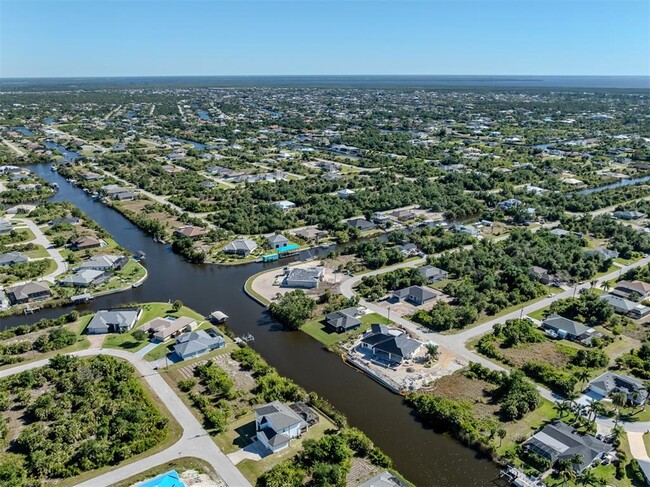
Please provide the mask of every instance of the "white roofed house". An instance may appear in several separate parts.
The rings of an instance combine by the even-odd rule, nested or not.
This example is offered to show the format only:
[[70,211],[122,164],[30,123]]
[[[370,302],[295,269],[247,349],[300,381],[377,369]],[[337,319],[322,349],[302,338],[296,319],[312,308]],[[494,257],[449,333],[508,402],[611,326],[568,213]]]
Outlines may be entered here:
[[283,200],[273,203],[273,205],[282,210],[286,211],[291,209],[296,208],[296,204],[293,202],[286,200]]
[[152,338],[160,342],[164,342],[184,332],[188,332],[193,330],[199,325],[194,319],[187,317],[167,317],[165,318],[155,318],[144,324],[141,328],[144,331],[149,331],[152,336]]
[[298,414],[286,405],[278,401],[272,402],[255,408],[255,421],[257,438],[264,447],[274,453],[290,446],[291,439],[299,438],[308,427],[307,422]]
[[295,268],[288,271],[282,283],[283,287],[299,288],[314,289],[318,287],[324,276],[324,269],[321,267],[314,267],[312,268]]
[[174,351],[180,358],[184,360],[200,356],[211,351],[225,346],[225,340],[219,333],[212,329],[206,330],[201,330],[189,332],[182,335],[177,338],[176,343],[174,347]]
[[99,310],[93,317],[86,328],[87,334],[100,334],[116,332],[117,333],[123,333],[132,329],[137,321],[140,317],[142,312],[142,308],[118,308],[118,309]]
[[102,255],[98,256],[93,256],[81,264],[77,269],[80,270],[86,270],[90,269],[92,270],[113,271],[122,269],[128,262],[129,258],[124,256],[108,255]]
[[102,270],[90,269],[82,269],[69,276],[62,278],[58,281],[61,286],[82,287],[89,287],[98,285],[106,281],[112,277],[113,275]]

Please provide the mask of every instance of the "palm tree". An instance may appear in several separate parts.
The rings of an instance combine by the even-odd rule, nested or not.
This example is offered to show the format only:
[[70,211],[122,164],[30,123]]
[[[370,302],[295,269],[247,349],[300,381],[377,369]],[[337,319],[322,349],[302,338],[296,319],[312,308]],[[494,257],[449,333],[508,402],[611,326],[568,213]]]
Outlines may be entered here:
[[497,432],[497,434],[500,440],[499,443],[499,449],[502,445],[502,442],[505,437],[507,433],[505,429],[499,429]]
[[566,401],[555,402],[554,407],[557,411],[559,415],[560,419],[564,417],[565,413],[567,413],[570,409],[570,402]]
[[623,392],[617,392],[613,394],[612,393],[611,397],[613,405],[616,407],[616,413],[615,428],[617,427],[620,419],[621,408],[627,404],[628,400],[627,394]]
[[598,415],[602,415],[606,413],[607,409],[604,404],[599,401],[593,401],[592,403],[593,421],[595,422],[597,418]]
[[605,292],[606,290],[606,292],[610,290],[611,286],[609,282],[610,281],[606,281],[602,283],[602,287]]
[[591,486],[597,485],[598,481],[599,480],[591,469],[589,469],[581,473],[577,479],[579,484]]
[[583,383],[583,386],[589,378],[590,374],[588,370],[584,368],[581,368],[583,369],[579,369],[576,373],[576,376],[579,382]]

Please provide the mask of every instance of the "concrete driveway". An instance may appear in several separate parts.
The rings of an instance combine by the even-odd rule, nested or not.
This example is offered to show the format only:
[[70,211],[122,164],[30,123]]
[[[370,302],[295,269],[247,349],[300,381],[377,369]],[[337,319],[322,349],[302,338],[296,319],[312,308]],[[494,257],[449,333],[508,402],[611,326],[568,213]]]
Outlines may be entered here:
[[242,449],[236,451],[227,455],[228,459],[235,465],[236,465],[245,459],[248,459],[254,461],[258,461],[267,456],[271,453],[257,440]]

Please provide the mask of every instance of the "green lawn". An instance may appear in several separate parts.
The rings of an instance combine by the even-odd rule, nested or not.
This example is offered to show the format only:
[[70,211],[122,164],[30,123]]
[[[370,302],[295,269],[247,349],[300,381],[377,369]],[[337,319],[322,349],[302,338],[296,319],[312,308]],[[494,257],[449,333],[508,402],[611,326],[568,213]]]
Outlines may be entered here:
[[49,254],[45,248],[41,245],[36,245],[36,248],[33,250],[27,251],[23,253],[28,257],[32,259],[42,258],[46,258],[49,257]]
[[514,446],[518,438],[530,436],[540,428],[543,424],[556,418],[557,414],[552,402],[544,399],[542,399],[541,405],[534,411],[528,414],[521,419],[513,422],[507,423],[504,427],[507,433],[500,448],[497,450],[500,455],[509,449]]
[[302,326],[300,329],[325,345],[329,346],[352,337],[357,336],[370,328],[372,323],[386,324],[390,323],[388,319],[376,313],[369,313],[360,318],[362,323],[360,327],[355,330],[341,334],[329,331],[324,324],[324,318],[317,319],[309,322]]
[[608,269],[602,272],[600,272],[596,273],[593,277],[593,279],[598,279],[604,276],[614,272],[621,269],[620,268],[614,264],[612,264]]
[[141,326],[156,317],[174,316],[176,317],[185,316],[193,318],[200,323],[204,321],[204,317],[193,310],[184,306],[177,312],[172,311],[171,303],[147,303],[142,305],[143,309],[142,315],[133,330],[122,334],[112,334],[108,335],[104,342],[103,347],[123,349],[131,352],[135,352],[141,349],[149,343],[148,337],[142,340],[138,340],[133,336],[133,332]]
[[[305,439],[317,439],[321,438],[326,430],[331,429],[336,429],[335,425],[322,415],[319,415],[320,421],[315,425],[309,428],[302,438],[292,440],[289,447],[274,454],[268,456],[258,461],[254,461],[246,459],[239,463],[237,467],[254,486],[257,478],[277,464],[292,457],[299,452]],[[223,447],[231,451],[236,451],[239,445],[245,445],[246,441],[245,438],[240,438],[240,433],[247,435],[254,433],[254,424],[250,426],[254,419],[254,414],[250,413],[229,426],[228,430],[215,438],[215,442],[218,446]]]

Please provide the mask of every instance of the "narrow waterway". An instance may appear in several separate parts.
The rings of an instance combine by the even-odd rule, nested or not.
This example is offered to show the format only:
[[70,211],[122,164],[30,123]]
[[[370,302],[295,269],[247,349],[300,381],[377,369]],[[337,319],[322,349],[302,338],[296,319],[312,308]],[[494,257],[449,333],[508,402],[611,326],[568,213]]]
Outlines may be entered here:
[[[450,437],[425,428],[416,420],[400,396],[395,395],[354,369],[344,364],[337,355],[325,351],[319,343],[304,333],[286,331],[269,317],[265,309],[246,296],[243,291],[243,284],[249,276],[264,269],[285,265],[284,261],[273,265],[253,263],[239,266],[191,265],[172,253],[169,247],[154,243],[151,238],[118,213],[98,202],[51,170],[49,165],[33,165],[28,167],[45,179],[58,184],[61,189],[51,200],[72,202],[110,232],[120,245],[134,252],[140,250],[145,252],[149,277],[141,287],[117,294],[102,297],[80,308],[99,309],[130,302],[164,301],[178,299],[203,314],[219,309],[229,315],[228,326],[238,334],[250,333],[255,336],[254,348],[283,375],[291,378],[308,390],[313,390],[326,398],[349,418],[351,424],[361,429],[394,460],[396,468],[418,486],[453,487],[488,486],[497,483],[498,471],[494,464],[478,457],[475,452],[462,446]],[[46,309],[30,317],[20,316],[0,319],[0,330],[45,317],[55,317],[70,309]]]

